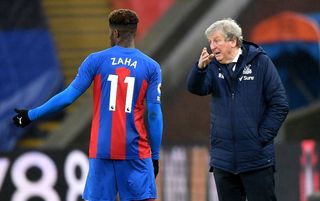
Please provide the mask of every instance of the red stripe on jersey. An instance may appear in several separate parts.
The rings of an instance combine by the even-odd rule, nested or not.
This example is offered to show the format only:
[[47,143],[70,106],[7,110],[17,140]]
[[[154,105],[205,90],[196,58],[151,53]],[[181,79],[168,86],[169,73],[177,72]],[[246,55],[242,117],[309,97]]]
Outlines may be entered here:
[[100,113],[101,85],[101,75],[99,74],[97,75],[96,75],[94,79],[93,94],[93,117],[92,122],[91,133],[89,149],[89,157],[92,158],[96,158],[97,153],[98,139],[99,130],[100,124]]
[[140,158],[145,158],[150,157],[150,147],[148,142],[147,133],[144,123],[144,117],[143,117],[145,109],[144,103],[146,91],[148,86],[148,83],[144,80],[143,80],[139,95],[137,102],[135,106],[134,113],[134,117],[135,125],[139,134],[139,139],[138,143],[139,155]]
[[126,68],[119,68],[115,70],[118,77],[118,84],[116,98],[116,108],[114,112],[112,114],[112,126],[111,137],[110,154],[110,158],[113,159],[125,159],[126,157],[126,120],[125,105],[127,89],[127,85],[125,82],[125,78],[129,76],[130,76],[130,70]]

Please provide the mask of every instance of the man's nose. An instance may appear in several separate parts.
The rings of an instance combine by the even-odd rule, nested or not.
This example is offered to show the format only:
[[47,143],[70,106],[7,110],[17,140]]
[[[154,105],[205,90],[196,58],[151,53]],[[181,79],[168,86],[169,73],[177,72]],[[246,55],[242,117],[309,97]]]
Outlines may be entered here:
[[211,50],[214,50],[216,46],[215,42],[211,42],[210,45]]

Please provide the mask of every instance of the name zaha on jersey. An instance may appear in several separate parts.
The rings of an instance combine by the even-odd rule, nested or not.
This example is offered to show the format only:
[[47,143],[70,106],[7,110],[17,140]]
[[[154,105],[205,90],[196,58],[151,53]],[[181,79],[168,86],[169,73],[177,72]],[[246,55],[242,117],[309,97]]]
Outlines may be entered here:
[[118,57],[120,58],[113,57],[111,58],[110,58],[112,62],[111,64],[114,65],[124,65],[130,67],[136,68],[137,66],[137,61],[130,58],[124,58]]

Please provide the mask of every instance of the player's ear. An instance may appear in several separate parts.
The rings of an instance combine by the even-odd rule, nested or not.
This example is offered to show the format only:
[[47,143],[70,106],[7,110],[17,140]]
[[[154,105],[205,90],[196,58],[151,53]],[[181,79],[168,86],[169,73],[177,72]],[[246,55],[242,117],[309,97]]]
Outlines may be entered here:
[[120,37],[120,33],[119,30],[115,29],[113,29],[113,33],[114,37],[119,38]]

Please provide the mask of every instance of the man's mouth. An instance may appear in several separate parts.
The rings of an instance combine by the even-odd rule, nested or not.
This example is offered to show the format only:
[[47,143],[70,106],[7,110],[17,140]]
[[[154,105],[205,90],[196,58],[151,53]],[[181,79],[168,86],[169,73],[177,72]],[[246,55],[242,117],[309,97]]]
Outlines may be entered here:
[[216,57],[220,55],[222,53],[220,52],[214,52],[214,56]]

